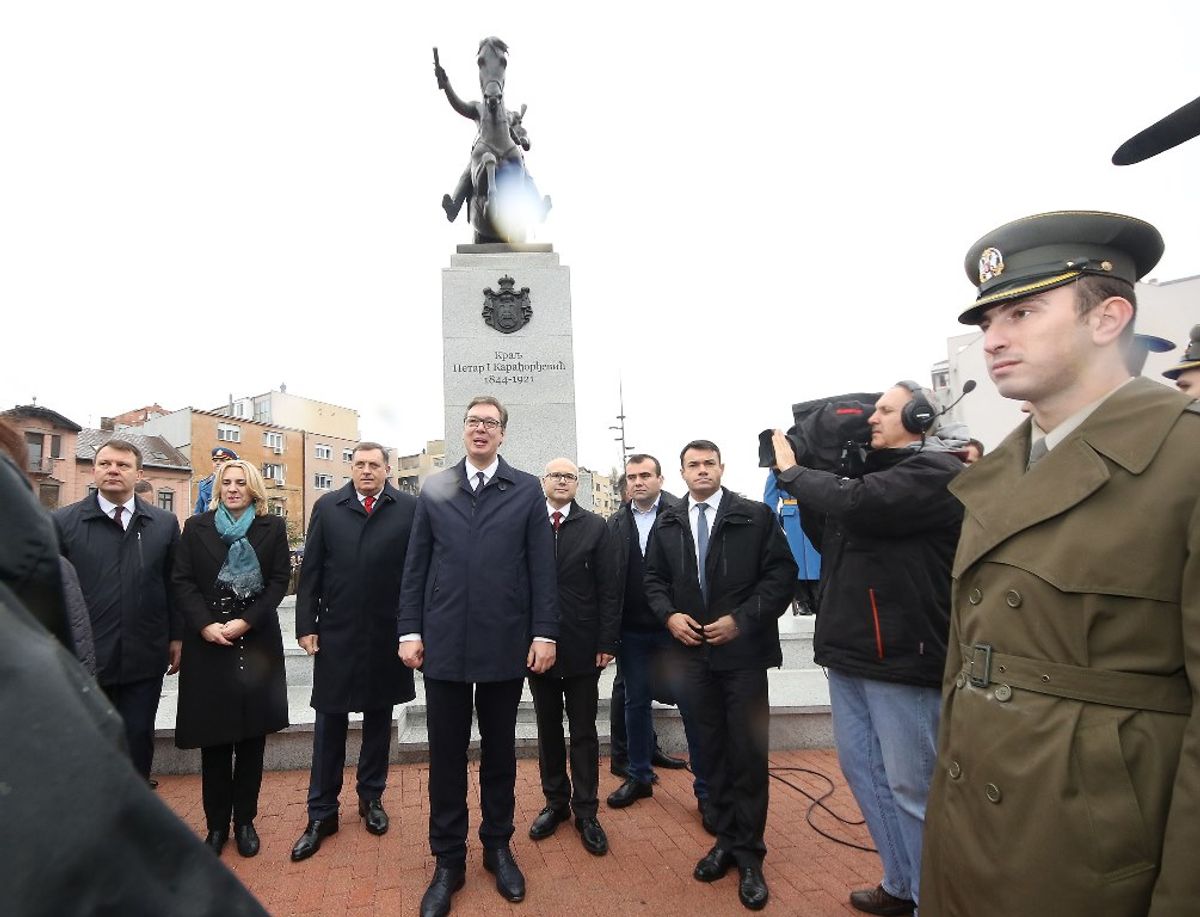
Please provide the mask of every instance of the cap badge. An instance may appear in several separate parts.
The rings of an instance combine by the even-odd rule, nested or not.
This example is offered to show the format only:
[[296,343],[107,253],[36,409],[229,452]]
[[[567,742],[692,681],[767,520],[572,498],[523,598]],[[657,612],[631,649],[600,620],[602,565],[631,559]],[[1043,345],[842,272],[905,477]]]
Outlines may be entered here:
[[979,261],[979,282],[982,284],[1002,274],[1005,267],[1002,253],[996,247],[988,247],[981,253]]

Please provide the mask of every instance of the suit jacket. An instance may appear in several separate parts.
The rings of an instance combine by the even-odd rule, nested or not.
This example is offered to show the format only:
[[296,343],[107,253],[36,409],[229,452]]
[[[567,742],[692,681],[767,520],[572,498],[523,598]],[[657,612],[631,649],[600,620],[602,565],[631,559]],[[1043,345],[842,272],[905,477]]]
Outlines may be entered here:
[[620,624],[614,570],[614,556],[609,529],[603,518],[582,508],[573,500],[555,538],[555,546],[558,595],[561,619],[555,664],[547,674],[566,678],[596,672],[596,654],[601,651],[616,656]]
[[777,621],[792,599],[797,570],[785,536],[771,508],[722,488],[722,498],[711,528],[705,565],[708,594],[706,602],[699,585],[695,543],[691,535],[687,500],[660,510],[646,556],[645,590],[651,607],[663,624],[676,611],[685,612],[701,624],[710,624],[727,614],[732,614],[741,633],[729,643],[713,646],[706,643],[684,651],[704,654],[713,670],[764,668],[782,665]]
[[558,638],[559,618],[552,530],[547,519],[544,494],[536,477],[512,468],[502,457],[496,474],[477,496],[467,484],[464,460],[428,479],[418,501],[404,569],[396,634],[421,633],[425,651],[424,674],[432,678],[465,683],[516,679],[526,675],[526,661],[532,637]]
[[351,483],[317,500],[311,517],[297,593],[296,636],[319,635],[319,650],[314,659],[314,681],[311,704],[315,709],[331,713],[380,709],[411,700],[415,697],[413,675],[396,654],[395,629],[402,574],[418,499],[386,483],[369,517]]
[[277,731],[288,726],[287,693],[281,632],[277,609],[286,592],[291,572],[284,519],[272,515],[256,516],[245,535],[258,557],[265,587],[240,614],[231,614],[227,618],[242,617],[251,627],[232,647],[206,642],[199,632],[210,623],[227,620],[213,610],[213,603],[222,593],[216,579],[229,551],[214,527],[215,510],[186,520],[175,565],[173,580],[178,602],[187,621],[180,672],[176,743],[181,748],[220,745]]
[[951,626],[937,764],[927,812],[920,906],[923,917],[1053,914],[1057,917],[1195,914],[1200,888],[1195,852],[1200,846],[1200,524],[1200,415],[1188,412],[1188,399],[1146,379],[1135,379],[1109,397],[1088,419],[1027,472],[1029,421],[950,486],[967,508],[954,574]]

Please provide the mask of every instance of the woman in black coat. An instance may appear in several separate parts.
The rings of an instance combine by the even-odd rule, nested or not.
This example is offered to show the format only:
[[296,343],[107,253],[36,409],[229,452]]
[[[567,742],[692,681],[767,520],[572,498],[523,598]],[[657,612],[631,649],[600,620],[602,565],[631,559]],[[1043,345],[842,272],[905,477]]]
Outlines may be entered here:
[[257,469],[245,461],[226,462],[217,472],[212,510],[187,520],[175,559],[173,576],[177,601],[187,621],[180,674],[176,745],[181,748],[201,747],[203,802],[208,830],[207,842],[218,854],[228,839],[231,815],[238,852],[245,857],[256,855],[260,843],[253,824],[261,782],[266,735],[289,725],[283,651],[277,608],[285,594],[291,570],[284,519],[267,514],[265,487]]

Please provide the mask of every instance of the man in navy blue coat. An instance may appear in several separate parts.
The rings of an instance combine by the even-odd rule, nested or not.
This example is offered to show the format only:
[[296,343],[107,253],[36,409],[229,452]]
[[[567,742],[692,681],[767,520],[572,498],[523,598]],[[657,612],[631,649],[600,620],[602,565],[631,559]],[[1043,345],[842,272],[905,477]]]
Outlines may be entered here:
[[511,854],[516,777],[515,732],[517,710],[527,670],[539,675],[554,665],[559,624],[553,533],[547,522],[544,493],[536,477],[514,469],[497,454],[507,426],[507,412],[497,399],[481,395],[470,402],[464,422],[465,460],[428,479],[419,498],[403,574],[398,617],[399,655],[407,666],[422,669],[426,697],[430,764],[430,845],[438,866],[420,907],[423,917],[449,914],[451,897],[465,882],[467,826],[467,753],[471,732],[472,706],[477,714],[481,739],[480,789],[482,817],[479,832],[485,868],[495,874],[498,891],[511,902],[524,899],[525,881]]

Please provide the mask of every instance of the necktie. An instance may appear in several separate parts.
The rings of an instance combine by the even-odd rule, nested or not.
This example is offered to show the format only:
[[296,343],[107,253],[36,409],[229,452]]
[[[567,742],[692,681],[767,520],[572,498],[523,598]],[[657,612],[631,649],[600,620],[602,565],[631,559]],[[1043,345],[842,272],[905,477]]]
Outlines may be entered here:
[[485,476],[484,472],[480,471],[476,473],[477,483],[473,491],[478,494],[483,489],[485,481]]
[[563,516],[559,510],[552,513],[552,524],[556,534],[559,530]]
[[1031,470],[1038,461],[1045,457],[1048,452],[1045,437],[1042,437],[1032,446],[1028,463],[1027,470]]
[[372,513],[376,500],[375,496],[366,496],[364,499],[364,506],[368,516]]
[[114,508],[113,518],[114,522],[124,530],[124,525],[122,521],[122,515],[124,510],[123,506],[119,505]]
[[697,508],[698,513],[697,526],[698,570],[699,583],[705,602],[707,602],[707,586],[705,570],[709,536],[709,531],[705,512],[709,508],[707,503],[698,503]]

